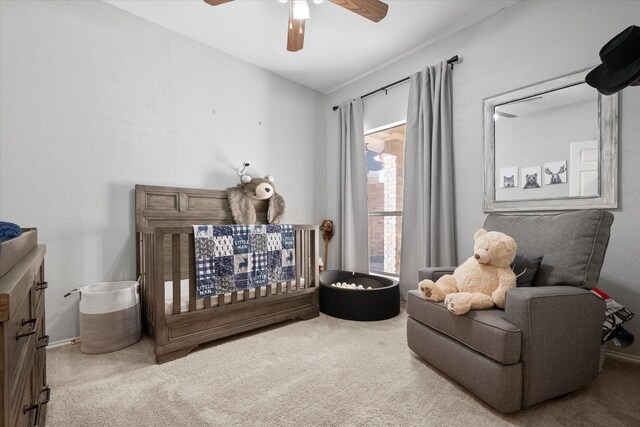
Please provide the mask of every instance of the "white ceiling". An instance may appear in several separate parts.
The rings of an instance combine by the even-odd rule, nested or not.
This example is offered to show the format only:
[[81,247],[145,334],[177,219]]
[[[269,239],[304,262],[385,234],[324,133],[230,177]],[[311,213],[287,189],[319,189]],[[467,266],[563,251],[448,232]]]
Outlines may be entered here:
[[[275,0],[239,0],[213,7],[200,0],[103,0],[117,7],[298,83],[327,94],[397,59],[473,24],[521,0],[385,0],[389,7],[387,16],[377,24],[327,1],[321,4],[309,3],[311,16],[306,25],[304,49],[294,53],[286,51],[287,28],[289,7]],[[452,56],[462,52],[451,52]]]

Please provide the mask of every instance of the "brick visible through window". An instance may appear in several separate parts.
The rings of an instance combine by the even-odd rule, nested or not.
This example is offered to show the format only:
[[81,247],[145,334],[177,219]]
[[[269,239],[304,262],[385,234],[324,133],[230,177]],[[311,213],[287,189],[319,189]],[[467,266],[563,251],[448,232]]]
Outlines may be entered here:
[[404,146],[405,124],[369,133],[365,136],[367,175],[369,246],[369,259],[371,272],[377,272],[398,275],[400,270],[400,248],[402,225],[403,186]]

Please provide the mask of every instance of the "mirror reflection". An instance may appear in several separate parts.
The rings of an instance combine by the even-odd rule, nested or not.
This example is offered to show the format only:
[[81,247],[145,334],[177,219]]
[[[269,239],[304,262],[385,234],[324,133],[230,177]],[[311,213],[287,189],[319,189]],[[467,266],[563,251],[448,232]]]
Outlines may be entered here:
[[600,195],[599,176],[599,143],[598,92],[583,82],[574,85],[495,105],[493,117],[495,132],[495,201],[532,200],[577,197],[592,197]]

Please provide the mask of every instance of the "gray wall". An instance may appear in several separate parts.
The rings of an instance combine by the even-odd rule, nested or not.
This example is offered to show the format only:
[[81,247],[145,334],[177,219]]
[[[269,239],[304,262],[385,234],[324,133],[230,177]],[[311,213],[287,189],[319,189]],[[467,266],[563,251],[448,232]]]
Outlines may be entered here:
[[[605,43],[624,28],[637,22],[640,11],[640,1],[523,1],[475,25],[427,47],[337,91],[326,97],[328,217],[338,219],[338,163],[339,149],[338,114],[330,110],[331,106],[397,80],[456,54],[464,61],[455,67],[453,74],[453,105],[457,255],[459,260],[467,258],[472,250],[472,235],[483,223],[483,99],[515,89],[599,64],[598,52]],[[640,169],[636,166],[640,161],[640,88],[629,88],[620,93],[619,184],[619,208],[614,211],[615,219],[608,251],[599,286],[640,316],[640,282],[637,271],[637,263],[640,252]],[[381,121],[385,111],[389,114],[389,123],[406,113],[406,97],[380,94],[365,100],[365,114],[376,112],[372,120]],[[339,233],[330,246],[334,265],[339,258]],[[628,329],[640,339],[640,321],[637,317],[628,324]],[[621,352],[640,356],[640,344],[636,344]],[[388,93],[407,90],[405,85]],[[336,223],[338,234],[342,224]]]
[[47,326],[52,342],[78,336],[77,296],[63,300],[62,294],[75,287],[98,282],[135,279],[133,188],[136,183],[222,189],[239,183],[235,170],[245,160],[252,160],[251,175],[274,175],[277,188],[287,202],[286,221],[294,223],[320,222],[324,197],[323,148],[326,139],[321,94],[174,33],[103,2],[22,2],[0,1],[0,123],[0,219],[39,228],[39,240],[47,244],[46,273],[50,284],[47,294]]

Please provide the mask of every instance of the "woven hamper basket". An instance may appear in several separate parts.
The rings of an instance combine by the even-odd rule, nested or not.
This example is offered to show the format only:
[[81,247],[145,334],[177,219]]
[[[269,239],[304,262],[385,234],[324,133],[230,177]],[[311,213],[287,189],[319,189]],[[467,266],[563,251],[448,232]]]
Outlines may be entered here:
[[80,327],[81,349],[82,353],[97,354],[112,352],[130,346],[141,339],[141,319],[138,281],[126,281],[124,282],[107,282],[90,285],[80,288]]

